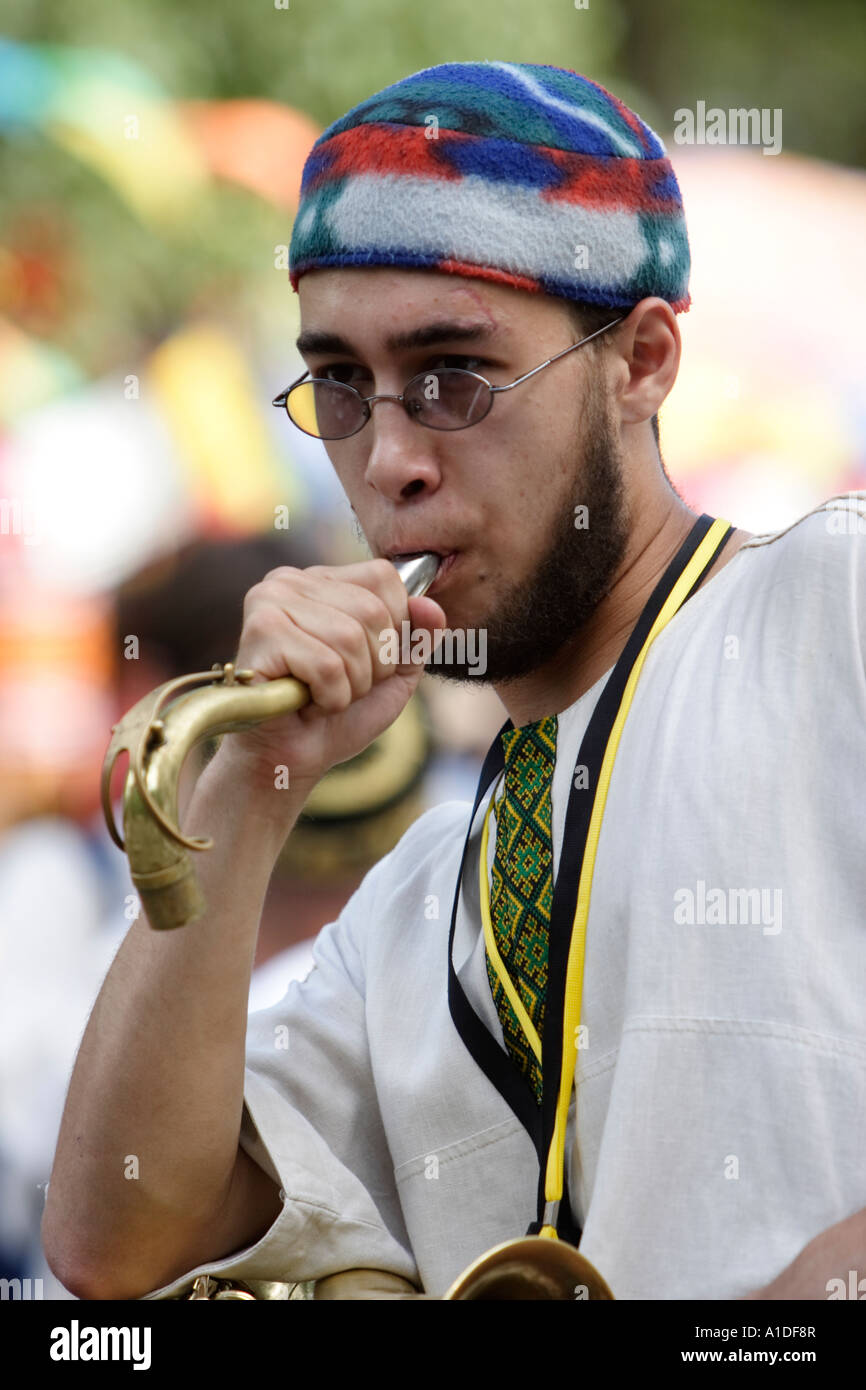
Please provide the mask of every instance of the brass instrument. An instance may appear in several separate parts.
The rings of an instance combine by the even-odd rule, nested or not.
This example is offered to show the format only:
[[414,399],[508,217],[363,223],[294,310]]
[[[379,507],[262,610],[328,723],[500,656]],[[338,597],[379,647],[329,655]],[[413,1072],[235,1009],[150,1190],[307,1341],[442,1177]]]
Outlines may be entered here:
[[586,1257],[574,1246],[562,1240],[538,1236],[526,1236],[507,1241],[494,1247],[468,1266],[443,1297],[452,1301],[511,1301],[524,1300],[590,1301],[613,1300],[614,1296],[604,1279]]
[[[128,854],[132,880],[151,925],[157,929],[175,929],[200,918],[206,908],[188,851],[212,848],[211,839],[183,835],[178,826],[178,789],[182,767],[190,751],[204,739],[226,732],[243,732],[273,718],[300,710],[311,700],[308,686],[290,677],[249,684],[255,672],[226,665],[166,682],[145,696],[114,726],[102,770],[101,793],[103,811],[113,841]],[[438,571],[439,557],[426,552],[395,565],[411,597],[423,595]],[[117,833],[111,803],[111,775],[118,756],[125,750],[130,756],[124,795],[124,839]],[[183,687],[204,682],[205,686],[178,696]]]
[[[168,681],[140,700],[114,727],[102,770],[101,794],[103,810],[113,841],[128,854],[131,876],[151,926],[160,930],[182,927],[201,917],[206,907],[188,851],[212,848],[211,839],[184,835],[177,826],[179,778],[187,756],[202,740],[225,732],[243,732],[268,720],[299,710],[311,700],[308,686],[290,676],[251,684],[254,672],[227,665]],[[503,1242],[473,1262],[443,1296],[446,1301],[541,1299],[613,1299],[613,1293],[590,1263],[572,1244],[534,1235]],[[198,1276],[188,1299],[276,1300],[312,1296],[322,1298],[427,1298],[406,1281],[379,1271],[346,1271],[320,1281],[315,1294],[300,1291],[302,1286],[274,1281],[245,1281]],[[439,557],[426,552],[395,565],[411,597],[424,594],[438,571]],[[110,796],[111,773],[121,751],[129,753],[129,767],[124,792],[124,839],[116,831]],[[201,688],[178,693],[191,684]]]
[[[502,1242],[471,1263],[445,1293],[440,1301],[611,1301],[615,1296],[593,1265],[571,1243],[539,1236],[528,1236]],[[430,1298],[401,1277],[374,1270],[351,1270],[318,1281],[313,1292],[308,1286],[270,1281],[245,1281],[199,1276],[186,1300],[236,1300],[287,1299],[368,1300]]]

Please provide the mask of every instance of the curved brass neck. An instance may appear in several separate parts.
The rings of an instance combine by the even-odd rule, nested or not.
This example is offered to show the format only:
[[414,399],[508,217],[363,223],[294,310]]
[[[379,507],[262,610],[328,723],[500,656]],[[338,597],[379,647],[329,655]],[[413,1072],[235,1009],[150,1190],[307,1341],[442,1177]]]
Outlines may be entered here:
[[[141,699],[114,728],[102,769],[101,798],[111,838],[129,857],[131,876],[152,927],[172,929],[199,919],[205,906],[188,851],[212,848],[211,839],[184,835],[178,827],[178,791],[182,769],[189,752],[204,739],[223,732],[241,732],[280,715],[295,712],[310,701],[308,686],[290,677],[250,684],[254,672],[236,670],[231,662],[221,667],[168,681]],[[111,777],[118,755],[126,750],[130,760],[124,794],[124,838],[118,834],[111,804]],[[171,700],[177,691],[194,682],[209,683]]]
[[[309,687],[290,676],[251,684],[255,673],[227,664],[164,683],[144,697],[114,727],[103,765],[101,789],[102,806],[111,836],[128,855],[132,879],[153,928],[172,929],[198,919],[206,906],[194,875],[189,851],[212,848],[211,839],[183,835],[177,824],[180,774],[187,755],[200,740],[224,732],[243,732],[267,720],[298,711],[311,700]],[[428,551],[406,558],[394,565],[410,596],[424,595],[437,575],[441,557]],[[124,793],[124,839],[117,833],[111,804],[110,779],[120,752],[128,751],[130,762]],[[201,687],[172,699],[177,691],[193,683]]]

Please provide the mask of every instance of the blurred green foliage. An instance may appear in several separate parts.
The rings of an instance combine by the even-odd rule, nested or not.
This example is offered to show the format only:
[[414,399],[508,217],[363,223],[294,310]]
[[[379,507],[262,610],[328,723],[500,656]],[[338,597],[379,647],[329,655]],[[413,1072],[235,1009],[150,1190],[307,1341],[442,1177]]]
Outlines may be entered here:
[[642,114],[663,133],[672,129],[674,110],[703,98],[709,105],[783,107],[786,148],[849,164],[866,165],[866,123],[862,91],[866,40],[863,0],[725,0],[724,4],[679,0],[589,0],[582,10],[571,0],[287,0],[239,4],[230,0],[84,0],[8,0],[0,28],[14,38],[112,47],[137,59],[178,96],[223,98],[258,95],[299,107],[324,125],[377,89],[417,69],[442,62],[497,58],[523,62],[548,62],[582,71],[633,100]]

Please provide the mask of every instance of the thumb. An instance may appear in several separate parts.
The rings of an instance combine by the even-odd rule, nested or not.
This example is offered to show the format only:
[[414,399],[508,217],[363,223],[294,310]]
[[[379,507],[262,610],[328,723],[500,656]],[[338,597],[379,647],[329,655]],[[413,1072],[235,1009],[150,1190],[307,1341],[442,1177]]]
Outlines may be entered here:
[[435,600],[425,596],[419,597],[410,597],[408,601],[410,622],[413,628],[423,629],[432,635],[436,630],[447,628],[447,620],[444,610]]
[[411,644],[401,643],[401,653],[405,652],[408,646],[411,651],[411,660],[408,666],[401,665],[397,669],[402,675],[411,675],[424,669],[419,664],[430,659],[431,654],[437,647],[441,639],[441,635],[447,627],[446,615],[440,605],[431,599],[423,596],[409,598],[408,603]]

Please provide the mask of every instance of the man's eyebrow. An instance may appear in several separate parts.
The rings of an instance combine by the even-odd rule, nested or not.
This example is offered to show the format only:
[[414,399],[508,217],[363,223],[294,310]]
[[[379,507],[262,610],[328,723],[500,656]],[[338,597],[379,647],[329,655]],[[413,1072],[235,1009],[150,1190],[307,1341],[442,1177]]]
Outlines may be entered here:
[[[474,342],[490,336],[497,330],[488,323],[445,320],[440,320],[389,335],[385,341],[386,350],[393,352],[422,348],[444,342]],[[315,329],[307,329],[302,332],[296,342],[297,350],[303,355],[330,353],[340,353],[351,356],[359,355],[348,341],[334,333]]]

